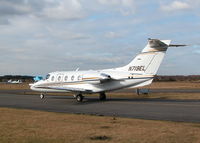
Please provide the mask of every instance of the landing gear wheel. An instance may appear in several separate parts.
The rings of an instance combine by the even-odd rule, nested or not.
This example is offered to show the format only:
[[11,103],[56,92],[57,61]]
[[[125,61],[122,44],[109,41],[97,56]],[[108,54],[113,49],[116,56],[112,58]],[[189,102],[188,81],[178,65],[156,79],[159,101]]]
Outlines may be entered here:
[[44,98],[44,94],[40,94],[40,98],[43,99]]
[[78,94],[77,96],[76,94],[76,98],[77,102],[82,102],[82,101],[84,97],[82,94]]
[[106,99],[106,94],[104,93],[100,93],[99,100],[101,101],[105,101]]

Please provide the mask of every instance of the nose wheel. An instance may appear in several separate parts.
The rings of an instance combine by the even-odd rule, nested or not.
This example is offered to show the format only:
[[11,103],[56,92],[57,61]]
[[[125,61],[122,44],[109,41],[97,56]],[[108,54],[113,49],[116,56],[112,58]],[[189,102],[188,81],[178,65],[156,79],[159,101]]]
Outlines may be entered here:
[[43,99],[44,99],[44,94],[40,94],[40,98]]

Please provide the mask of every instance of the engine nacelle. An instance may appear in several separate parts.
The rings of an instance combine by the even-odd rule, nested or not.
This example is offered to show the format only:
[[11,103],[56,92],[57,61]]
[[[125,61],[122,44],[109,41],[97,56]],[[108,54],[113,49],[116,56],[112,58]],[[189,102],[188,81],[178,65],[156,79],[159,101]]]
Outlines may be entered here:
[[90,74],[84,74],[82,79],[87,82],[90,83],[95,84],[99,84],[104,82],[110,79],[111,79],[110,75],[108,75],[104,73],[92,73]]

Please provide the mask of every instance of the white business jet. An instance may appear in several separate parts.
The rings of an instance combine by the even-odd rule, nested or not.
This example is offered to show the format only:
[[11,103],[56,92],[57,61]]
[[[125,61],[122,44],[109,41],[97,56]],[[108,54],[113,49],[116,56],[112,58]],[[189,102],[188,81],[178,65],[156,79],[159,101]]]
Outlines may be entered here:
[[169,47],[173,47],[184,46],[186,45],[170,45],[171,40],[167,40],[149,39],[146,47],[128,64],[122,67],[115,68],[109,69],[97,70],[81,71],[75,70],[77,71],[69,71],[53,72],[48,74],[45,79],[39,81],[35,83],[30,85],[32,90],[41,92],[40,98],[44,98],[44,93],[49,92],[70,92],[74,93],[74,96],[78,102],[82,101],[84,97],[83,94],[99,93],[99,100],[106,100],[106,92],[107,92],[124,88],[136,88],[148,85],[152,83],[153,79],[156,74],[168,48]]

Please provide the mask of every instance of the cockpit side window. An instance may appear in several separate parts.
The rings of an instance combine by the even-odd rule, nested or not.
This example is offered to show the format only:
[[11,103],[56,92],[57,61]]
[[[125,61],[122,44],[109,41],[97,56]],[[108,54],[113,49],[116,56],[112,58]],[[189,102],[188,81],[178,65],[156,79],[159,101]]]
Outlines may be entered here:
[[47,76],[46,74],[46,79],[49,79],[50,75],[49,73]]

